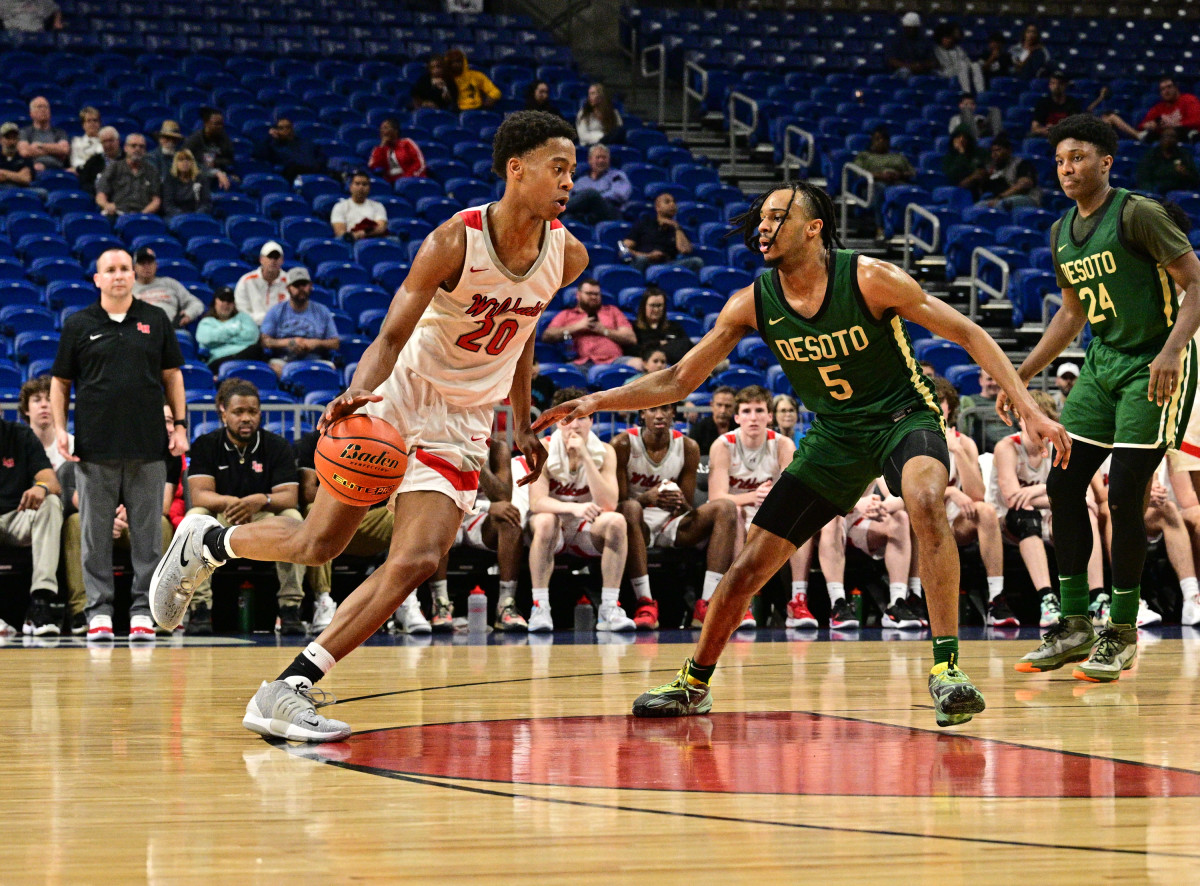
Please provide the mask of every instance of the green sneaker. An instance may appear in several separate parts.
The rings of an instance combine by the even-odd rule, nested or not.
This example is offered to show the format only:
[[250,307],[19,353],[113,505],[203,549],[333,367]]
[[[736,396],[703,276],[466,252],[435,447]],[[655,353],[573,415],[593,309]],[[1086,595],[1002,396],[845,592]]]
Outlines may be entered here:
[[1022,657],[1015,666],[1016,671],[1024,673],[1035,673],[1057,669],[1068,663],[1086,660],[1097,637],[1089,616],[1069,616],[1058,621],[1047,630],[1038,648]]
[[1116,624],[1109,621],[1101,631],[1089,657],[1072,672],[1076,679],[1092,682],[1110,682],[1118,680],[1122,671],[1130,669],[1135,661],[1137,653],[1137,630],[1135,626]]
[[640,717],[674,717],[704,714],[711,710],[712,702],[708,684],[691,676],[690,672],[692,661],[688,659],[673,681],[647,691],[637,698],[633,706],[633,715]]
[[970,721],[974,715],[983,711],[986,706],[984,698],[965,673],[953,661],[949,663],[939,663],[931,670],[928,683],[930,693],[933,699],[937,724],[942,727],[957,725]]

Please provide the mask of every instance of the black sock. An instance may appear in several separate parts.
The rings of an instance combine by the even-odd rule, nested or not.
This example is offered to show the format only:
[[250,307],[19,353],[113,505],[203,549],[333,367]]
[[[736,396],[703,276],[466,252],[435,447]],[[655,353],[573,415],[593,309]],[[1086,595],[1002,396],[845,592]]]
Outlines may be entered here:
[[1038,593],[1040,597],[1044,599],[1047,595],[1054,596],[1057,600],[1057,594],[1055,594],[1051,587],[1048,586],[1043,588],[1038,589]]
[[1107,593],[1104,587],[1100,587],[1091,589],[1089,593],[1090,601],[1095,602],[1101,594],[1107,594]]
[[325,674],[318,665],[305,655],[303,650],[280,675],[276,680],[286,680],[290,677],[302,677],[308,680],[311,684],[316,684]]
[[688,672],[692,677],[705,683],[710,683],[716,666],[715,664],[710,666],[702,666],[689,659]]
[[216,560],[225,561],[230,560],[232,556],[225,544],[225,537],[230,528],[222,527],[215,527],[206,531],[203,538],[203,543]]

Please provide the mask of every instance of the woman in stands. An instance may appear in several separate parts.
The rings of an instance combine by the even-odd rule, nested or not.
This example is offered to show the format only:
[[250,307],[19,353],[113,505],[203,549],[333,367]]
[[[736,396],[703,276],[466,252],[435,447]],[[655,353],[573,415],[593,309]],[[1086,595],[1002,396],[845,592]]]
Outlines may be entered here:
[[525,93],[525,110],[542,111],[566,119],[550,97],[550,86],[545,80],[536,80],[530,84]]
[[663,290],[656,286],[650,285],[646,289],[640,301],[634,325],[634,330],[637,337],[639,352],[652,345],[663,350],[667,357],[668,366],[676,363],[692,347],[692,341],[679,323],[668,319],[666,313],[666,296]]
[[439,53],[428,57],[426,71],[412,88],[410,104],[413,109],[430,108],[445,110],[455,113],[458,111],[458,100],[457,87],[454,79],[447,75],[445,61]]
[[587,98],[581,107],[576,117],[576,126],[579,144],[587,146],[603,141],[608,144],[620,142],[623,137],[623,121],[620,114],[614,107],[605,87],[597,82],[589,86]]
[[798,443],[803,434],[803,430],[799,422],[799,407],[796,399],[789,394],[780,394],[775,396],[771,404],[772,426],[776,432],[791,439],[793,443]]
[[187,213],[203,213],[207,214],[211,211],[212,201],[210,188],[200,173],[193,154],[190,150],[183,149],[176,152],[173,158],[170,174],[162,184],[163,214],[168,218]]
[[1012,47],[1010,51],[1013,63],[1011,75],[1019,79],[1030,80],[1044,76],[1050,64],[1050,54],[1042,42],[1042,36],[1037,25],[1032,23],[1025,26],[1021,43]]
[[264,356],[259,341],[259,328],[248,313],[239,312],[236,306],[233,289],[224,285],[215,291],[212,304],[201,317],[196,332],[196,338],[199,345],[210,352],[209,366],[215,373],[223,363],[229,360],[262,360]]
[[976,140],[965,127],[959,127],[951,136],[951,143],[946,155],[942,158],[942,170],[948,181],[957,186],[971,191],[974,200],[978,201],[982,194],[982,184],[986,177],[987,154],[979,148]]

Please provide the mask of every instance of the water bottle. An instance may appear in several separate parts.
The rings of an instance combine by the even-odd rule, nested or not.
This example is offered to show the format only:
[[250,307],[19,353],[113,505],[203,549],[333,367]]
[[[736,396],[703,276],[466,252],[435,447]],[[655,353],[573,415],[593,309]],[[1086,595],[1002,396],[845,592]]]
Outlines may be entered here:
[[486,633],[488,625],[488,602],[486,594],[478,584],[470,593],[468,597],[468,633]]
[[574,613],[574,630],[577,632],[585,632],[589,633],[595,631],[596,614],[591,602],[585,593],[577,602]]
[[237,599],[239,630],[243,633],[250,634],[253,630],[255,602],[254,587],[251,582],[247,581],[241,584]]
[[851,595],[855,617],[861,627],[863,621],[863,598],[862,593],[859,588],[854,588],[850,591]]

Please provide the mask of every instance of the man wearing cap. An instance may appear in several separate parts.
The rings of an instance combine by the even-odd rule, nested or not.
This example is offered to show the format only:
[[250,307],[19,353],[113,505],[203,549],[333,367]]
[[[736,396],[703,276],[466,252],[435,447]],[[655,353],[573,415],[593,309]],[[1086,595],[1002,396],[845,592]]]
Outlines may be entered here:
[[18,149],[23,157],[33,162],[35,171],[39,172],[45,169],[61,169],[66,167],[70,156],[70,145],[65,130],[51,125],[51,109],[48,100],[41,95],[30,100],[29,109],[31,124],[20,129]]
[[916,12],[908,12],[901,19],[902,31],[890,40],[885,52],[886,67],[898,76],[903,77],[928,73],[937,67],[933,42],[923,33],[921,17]]
[[81,188],[88,193],[94,196],[96,183],[101,174],[113,163],[121,160],[122,156],[119,132],[113,126],[104,126],[97,132],[101,147],[101,153],[92,156],[77,170]]
[[1075,362],[1065,362],[1057,368],[1055,383],[1059,393],[1058,399],[1060,409],[1067,399],[1079,376],[1080,368]]
[[135,283],[132,290],[135,298],[161,308],[167,315],[174,327],[182,328],[198,317],[205,309],[204,303],[173,278],[157,276],[157,261],[155,253],[150,247],[144,247],[136,251],[134,259]]
[[18,150],[19,127],[14,122],[7,122],[0,126],[0,188],[27,187],[33,180],[33,162],[22,156]]
[[156,171],[146,163],[146,138],[140,133],[131,133],[125,139],[125,159],[112,162],[96,181],[96,202],[103,213],[109,216],[130,213],[156,214],[161,206],[161,181]]
[[261,345],[269,352],[271,366],[280,374],[286,362],[309,359],[329,359],[340,343],[333,315],[324,305],[310,300],[312,286],[311,277],[305,267],[299,266],[292,269],[287,276],[289,297],[287,301],[275,305],[268,310],[262,324]]
[[388,232],[388,221],[386,209],[382,204],[368,198],[371,186],[370,177],[364,172],[354,172],[350,182],[350,196],[334,205],[331,215],[331,223],[335,236],[351,241],[367,238],[385,236]]
[[260,249],[260,268],[245,274],[238,281],[235,288],[235,300],[238,310],[247,314],[253,319],[256,325],[261,326],[269,308],[288,299],[287,277],[282,274],[282,246],[276,241],[267,241]]
[[159,130],[150,134],[156,139],[158,147],[147,155],[146,162],[158,172],[161,180],[165,181],[170,174],[174,157],[184,137],[177,122],[173,120],[164,120]]
[[289,118],[280,117],[268,131],[268,136],[255,152],[257,158],[281,168],[283,177],[289,181],[300,175],[325,173],[327,161],[321,148],[306,138],[296,135],[293,123]]

